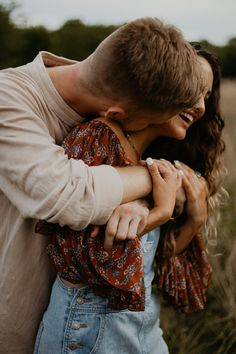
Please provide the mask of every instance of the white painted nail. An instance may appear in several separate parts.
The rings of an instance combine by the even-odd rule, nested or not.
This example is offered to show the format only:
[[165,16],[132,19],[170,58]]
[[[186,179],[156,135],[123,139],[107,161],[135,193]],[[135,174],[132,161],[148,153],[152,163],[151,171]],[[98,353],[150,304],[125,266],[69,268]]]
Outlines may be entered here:
[[186,176],[185,175],[183,170],[178,170],[179,175],[182,177]]
[[151,164],[152,166],[154,162],[152,158],[150,157],[149,156],[146,160],[147,165],[151,166]]
[[180,164],[179,160],[174,160],[174,164],[179,166]]

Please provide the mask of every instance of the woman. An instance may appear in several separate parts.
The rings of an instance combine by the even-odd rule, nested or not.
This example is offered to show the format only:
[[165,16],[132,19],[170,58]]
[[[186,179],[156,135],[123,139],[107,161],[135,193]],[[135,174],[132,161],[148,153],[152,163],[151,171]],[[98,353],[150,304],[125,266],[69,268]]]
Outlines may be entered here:
[[[192,168],[193,172],[185,166],[185,174],[188,180],[194,171],[198,171],[197,176],[202,175],[207,183],[209,193],[207,198],[208,204],[208,216],[204,234],[206,240],[209,244],[214,241],[217,236],[216,231],[216,223],[219,217],[219,207],[225,192],[221,186],[223,178],[225,175],[225,168],[221,158],[225,148],[225,145],[222,138],[222,131],[224,127],[224,122],[220,113],[219,103],[220,97],[220,70],[217,58],[213,54],[203,50],[198,43],[192,43],[199,56],[207,60],[211,67],[213,77],[212,92],[206,94],[206,106],[205,113],[200,120],[186,131],[179,129],[175,120],[171,120],[172,126],[164,124],[162,128],[169,137],[161,138],[153,142],[146,151],[145,155],[165,158],[172,161],[176,161],[175,166],[183,170],[184,163],[188,166]],[[198,243],[202,243],[201,237],[197,234],[186,250],[186,247],[191,239],[184,237],[183,226],[189,228],[185,218],[190,222],[190,214],[182,213],[181,217],[172,219],[161,228],[161,234],[166,236],[161,238],[158,251],[157,260],[159,276],[158,281],[158,285],[171,303],[183,312],[190,312],[203,308],[205,299],[205,292],[198,293],[198,284],[204,282],[208,283],[210,271],[205,272],[206,270],[204,266],[208,267],[204,260],[205,255],[198,254],[198,257],[203,257],[201,262],[192,259],[192,263],[190,268],[186,267],[186,258],[191,254],[196,254],[196,248]],[[189,272],[189,278],[191,278],[194,268],[198,268],[200,278],[194,284],[188,279],[184,279],[183,273]],[[171,257],[175,254],[178,254],[184,250],[186,251],[177,257]],[[195,210],[191,206],[191,213],[194,218]],[[202,268],[198,267],[202,263]],[[181,284],[180,289],[177,284]],[[173,128],[176,123],[176,129]]]
[[[39,331],[34,353],[66,353],[71,350],[81,353],[167,353],[168,350],[163,340],[159,322],[160,311],[158,300],[151,292],[154,275],[153,263],[159,239],[159,229],[155,229],[142,237],[140,242],[136,239],[117,244],[109,254],[102,248],[103,242],[99,237],[92,239],[86,236],[87,230],[78,233],[71,230],[40,223],[38,229],[42,233],[52,235],[53,239],[48,251],[60,275],[54,285],[48,310],[45,314]],[[102,119],[80,125],[74,129],[64,144],[66,152],[73,158],[82,157],[89,164],[110,158],[110,163],[119,164],[136,163],[148,145],[160,135],[166,135],[172,138],[184,139],[187,130],[193,130],[204,119],[208,120],[204,126],[206,136],[213,138],[209,153],[206,149],[207,141],[202,142],[200,136],[194,134],[196,143],[192,153],[185,152],[190,161],[185,161],[179,153],[178,158],[189,163],[191,167],[200,171],[206,177],[211,195],[217,191],[213,173],[218,167],[218,159],[223,150],[223,144],[220,139],[223,123],[218,111],[219,72],[215,70],[213,63],[215,59],[210,56],[208,60],[202,59],[203,71],[207,78],[207,88],[200,99],[197,106],[173,118],[171,122],[160,128],[148,128],[144,131],[125,135],[114,121],[107,125]],[[206,186],[203,178],[197,178],[193,170],[181,163],[184,172],[183,183],[187,197],[185,208],[185,219],[178,228],[178,238],[168,237],[164,248],[168,257],[185,248],[197,232],[205,217],[204,209],[206,192]],[[160,170],[175,173],[173,166],[162,160],[159,164]],[[199,162],[194,153],[199,144],[203,144],[199,151],[206,160]],[[151,216],[153,228],[161,224],[153,207],[154,211]],[[209,279],[210,269],[206,259],[200,259],[201,265],[207,272]],[[173,181],[172,195],[174,195],[179,179],[175,177]],[[207,284],[198,283],[203,298]],[[202,245],[198,243],[196,248],[198,255],[204,252]],[[195,196],[200,192],[203,196],[200,201]],[[172,226],[167,230],[167,235],[172,235]],[[165,260],[163,269],[167,267],[170,260]],[[209,103],[205,109],[204,99],[208,99]],[[154,191],[154,202],[158,202]],[[197,268],[194,275],[199,275]],[[166,154],[165,158],[172,159]],[[186,252],[192,252],[189,248]],[[190,304],[184,304],[184,308]]]

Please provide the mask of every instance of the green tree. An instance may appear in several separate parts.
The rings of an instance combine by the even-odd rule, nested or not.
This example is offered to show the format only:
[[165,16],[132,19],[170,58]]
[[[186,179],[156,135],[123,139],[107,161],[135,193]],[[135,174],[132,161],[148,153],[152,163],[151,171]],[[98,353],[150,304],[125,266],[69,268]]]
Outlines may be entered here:
[[226,77],[236,77],[236,37],[230,39],[226,46],[224,47],[222,51],[223,71],[223,75]]
[[60,29],[53,34],[53,45],[54,51],[58,54],[74,59],[79,60],[83,59],[92,53],[99,43],[107,36],[117,27],[113,26],[105,26],[101,25],[97,26],[88,26],[83,23],[79,19],[67,21]]
[[14,38],[15,32],[16,32],[16,28],[14,24],[11,19],[11,14],[13,10],[17,7],[13,4],[8,5],[8,6],[0,4],[0,44],[1,48],[0,53],[0,68],[8,67],[10,62],[11,64],[11,57]]
[[28,62],[32,61],[39,51],[43,50],[47,51],[51,51],[51,34],[45,27],[41,26],[37,26],[35,27],[30,27],[18,29],[18,36],[20,45],[17,52],[18,61],[18,65]]

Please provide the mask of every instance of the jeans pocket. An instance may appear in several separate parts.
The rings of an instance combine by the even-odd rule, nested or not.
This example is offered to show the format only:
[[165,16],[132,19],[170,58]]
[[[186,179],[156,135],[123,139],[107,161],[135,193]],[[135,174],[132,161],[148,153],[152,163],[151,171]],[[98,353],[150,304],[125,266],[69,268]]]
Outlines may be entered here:
[[43,321],[41,321],[38,331],[35,343],[34,352],[34,354],[40,354],[39,347],[40,347],[40,343],[42,336],[43,330],[44,328]]
[[105,320],[104,315],[96,313],[77,313],[74,317],[66,331],[67,333],[66,337],[67,339],[66,347],[70,350],[73,350],[74,353],[89,354],[96,353],[97,349],[98,351],[99,344],[102,340],[105,324]]

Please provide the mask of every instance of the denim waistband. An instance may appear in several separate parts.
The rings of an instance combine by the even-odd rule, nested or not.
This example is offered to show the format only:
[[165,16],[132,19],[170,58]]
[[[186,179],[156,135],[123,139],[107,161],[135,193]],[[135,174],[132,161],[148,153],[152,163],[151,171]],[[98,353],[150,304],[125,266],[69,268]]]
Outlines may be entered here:
[[[64,284],[60,277],[58,276],[56,280],[56,283],[62,291],[68,295],[69,297],[74,299],[73,301],[78,305],[82,305],[87,308],[92,306],[93,308],[96,307],[102,308],[107,311],[112,311],[114,310],[112,309],[107,307],[108,300],[105,298],[95,295],[92,290],[88,285],[86,285],[80,288],[71,287]],[[147,305],[151,297],[152,291],[152,287],[150,286],[145,289],[145,301],[146,305]]]

